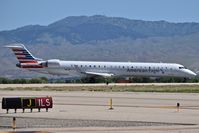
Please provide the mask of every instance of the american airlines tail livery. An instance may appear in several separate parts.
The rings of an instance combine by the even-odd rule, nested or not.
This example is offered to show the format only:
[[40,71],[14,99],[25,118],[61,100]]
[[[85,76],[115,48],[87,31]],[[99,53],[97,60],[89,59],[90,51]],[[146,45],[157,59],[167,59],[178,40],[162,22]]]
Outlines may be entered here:
[[11,48],[14,53],[19,61],[16,65],[17,67],[22,68],[29,70],[34,71],[41,73],[43,73],[55,75],[61,75],[76,76],[85,77],[89,76],[92,77],[96,76],[111,77],[134,77],[138,76],[155,77],[183,77],[188,78],[195,77],[196,73],[184,67],[183,65],[170,63],[152,63],[130,62],[105,62],[83,61],[65,61],[57,59],[54,59],[44,60],[34,57],[26,48],[23,44],[12,44],[14,45],[10,45],[4,46],[10,48]]

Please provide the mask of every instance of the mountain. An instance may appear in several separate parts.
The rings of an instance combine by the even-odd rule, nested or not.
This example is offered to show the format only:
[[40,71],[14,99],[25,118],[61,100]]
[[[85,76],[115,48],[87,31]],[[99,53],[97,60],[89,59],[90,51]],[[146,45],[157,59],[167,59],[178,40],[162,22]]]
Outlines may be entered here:
[[155,37],[157,36],[162,37],[166,37],[178,35],[187,35],[199,32],[199,23],[171,23],[164,21],[152,21],[132,20],[124,18],[108,17],[97,15],[89,17],[88,16],[72,17],[68,17],[53,23],[47,26],[33,25],[26,26],[13,30],[0,32],[0,39],[8,42],[17,41],[25,43],[48,43],[50,38],[55,42],[60,43],[65,40],[73,44],[79,44],[97,40],[97,41],[121,38],[122,37],[128,37],[133,39],[142,38]]
[[[32,52],[36,56],[47,59],[52,58],[58,58],[66,60],[75,60],[120,61],[132,61],[155,62],[174,62],[183,64],[194,70],[199,70],[199,53],[198,55],[199,47],[198,43],[199,41],[199,23],[173,23],[165,21],[153,21],[133,20],[125,18],[113,17],[109,17],[98,15],[93,16],[71,16],[55,22],[47,26],[35,25],[30,25],[18,28],[13,30],[0,32],[0,46],[2,46],[11,43],[20,42],[25,44]],[[10,77],[23,77],[42,76],[39,74],[23,71],[15,67],[17,61],[11,52],[4,48],[0,48],[0,55],[1,59],[0,68],[0,75]]]

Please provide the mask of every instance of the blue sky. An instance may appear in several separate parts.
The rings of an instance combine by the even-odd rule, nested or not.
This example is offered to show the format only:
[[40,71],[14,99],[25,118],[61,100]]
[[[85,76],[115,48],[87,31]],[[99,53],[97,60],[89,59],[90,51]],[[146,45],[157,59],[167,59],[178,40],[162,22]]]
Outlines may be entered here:
[[68,16],[72,16],[87,15],[89,16],[94,15],[101,15],[123,17],[133,19],[150,20],[154,21],[159,20],[164,20],[172,22],[199,22],[199,0],[0,0],[0,31],[13,29],[30,24],[34,24],[47,25],[55,21],[59,20]]

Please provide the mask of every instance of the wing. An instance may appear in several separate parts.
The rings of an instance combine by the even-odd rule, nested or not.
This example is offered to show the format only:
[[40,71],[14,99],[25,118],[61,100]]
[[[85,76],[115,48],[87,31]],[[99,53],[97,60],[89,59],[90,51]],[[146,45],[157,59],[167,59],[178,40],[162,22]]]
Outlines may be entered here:
[[75,68],[77,71],[82,73],[85,74],[92,76],[98,76],[107,77],[111,77],[115,75],[111,73],[105,73],[101,72],[103,73],[99,72],[82,72],[76,64],[75,67]]
[[107,77],[111,77],[115,75],[111,73],[107,73],[93,72],[83,72],[86,74],[94,76],[98,76]]

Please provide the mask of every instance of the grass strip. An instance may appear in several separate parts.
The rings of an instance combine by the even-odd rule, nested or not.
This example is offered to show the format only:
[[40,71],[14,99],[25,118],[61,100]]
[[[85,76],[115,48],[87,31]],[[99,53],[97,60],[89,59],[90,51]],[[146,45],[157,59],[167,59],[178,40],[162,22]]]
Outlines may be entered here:
[[186,85],[180,86],[182,85],[176,86],[169,85],[165,86],[156,86],[152,85],[148,86],[138,86],[134,85],[136,86],[71,86],[55,87],[51,87],[47,86],[43,87],[27,87],[23,88],[17,87],[16,88],[12,87],[1,89],[2,90],[10,90],[10,91],[14,90],[18,90],[25,91],[23,90],[32,91],[91,91],[108,92],[155,92],[180,93],[199,93],[199,86],[197,85]]

